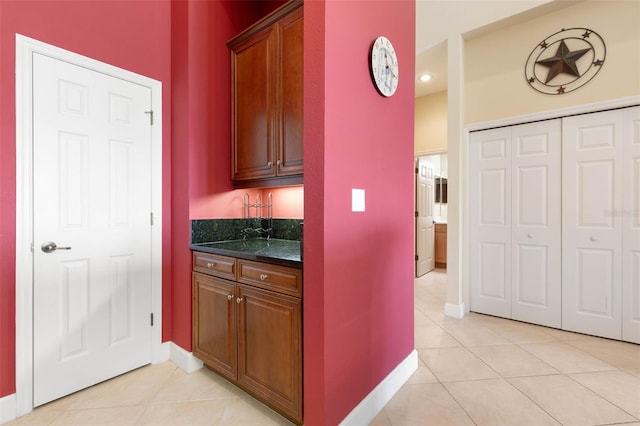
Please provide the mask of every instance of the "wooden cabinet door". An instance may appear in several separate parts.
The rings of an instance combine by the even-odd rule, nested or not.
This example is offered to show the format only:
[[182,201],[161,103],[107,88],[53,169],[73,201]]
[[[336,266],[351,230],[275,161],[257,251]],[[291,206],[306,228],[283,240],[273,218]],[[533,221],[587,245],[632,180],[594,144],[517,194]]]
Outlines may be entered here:
[[277,171],[277,176],[285,176],[303,174],[303,8],[298,8],[284,19],[280,26],[281,77],[280,81],[281,95],[280,110],[281,116],[280,121],[281,131],[278,144]]
[[447,259],[446,255],[447,253],[447,224],[435,224],[434,253],[435,251],[434,258],[435,264],[440,267],[446,267]]
[[274,29],[270,27],[244,40],[244,42],[231,48],[232,75],[232,180],[246,180],[275,177],[274,142],[275,133],[274,124],[275,105],[274,92],[274,80],[276,76],[276,69],[273,54],[275,47]]
[[208,366],[223,376],[232,380],[236,379],[237,351],[236,322],[236,306],[235,283],[195,272],[193,272],[193,353]]
[[243,387],[277,409],[298,421],[302,420],[301,339],[301,300],[293,297],[238,284],[238,296],[241,301],[237,305],[238,313],[238,382]]

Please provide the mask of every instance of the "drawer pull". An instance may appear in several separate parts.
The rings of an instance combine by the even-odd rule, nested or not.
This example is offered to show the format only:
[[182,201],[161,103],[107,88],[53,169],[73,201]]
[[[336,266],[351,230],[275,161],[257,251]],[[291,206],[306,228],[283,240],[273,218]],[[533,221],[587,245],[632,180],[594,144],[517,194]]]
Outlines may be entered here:
[[268,278],[268,275],[266,274],[260,274],[260,280],[263,281]]
[[207,262],[207,264],[206,264],[209,269],[215,266],[216,264],[215,262],[211,263],[212,262]]
[[230,302],[234,297],[234,296],[233,294],[229,294],[227,297]]
[[240,297],[236,298],[237,305],[238,304],[240,304],[242,302],[243,298]]

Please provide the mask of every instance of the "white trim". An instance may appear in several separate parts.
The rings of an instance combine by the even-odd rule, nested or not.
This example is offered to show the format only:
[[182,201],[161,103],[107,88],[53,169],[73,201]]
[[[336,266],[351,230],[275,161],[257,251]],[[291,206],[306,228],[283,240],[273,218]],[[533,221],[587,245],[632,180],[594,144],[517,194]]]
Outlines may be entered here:
[[150,88],[154,115],[154,124],[151,129],[152,137],[152,210],[154,214],[154,225],[152,229],[152,290],[151,301],[156,323],[152,330],[151,362],[160,362],[167,353],[162,347],[162,159],[162,82],[130,72],[18,34],[16,34],[16,395],[16,415],[21,416],[33,410],[33,320],[32,303],[33,261],[31,246],[33,240],[32,183],[32,89],[32,58],[34,53],[38,53]]
[[192,352],[188,352],[179,346],[172,342],[170,342],[170,360],[180,368],[187,373],[191,373],[202,368],[203,368],[203,362],[194,356]]
[[444,311],[445,315],[451,317],[459,319],[463,318],[465,314],[465,303],[463,302],[459,304],[445,303],[444,307]]
[[435,155],[447,154],[449,149],[445,148],[440,148],[442,149],[436,149],[417,152],[414,153],[414,157],[418,158],[419,157]]
[[348,426],[356,426],[369,424],[386,405],[402,386],[418,368],[418,357],[417,352],[415,349],[402,361],[346,416],[339,425]]
[[4,397],[0,398],[0,424],[4,424],[17,418],[16,413],[16,394],[11,394]]
[[[640,95],[632,96],[588,104],[574,106],[519,116],[469,124],[464,127],[464,133],[463,148],[464,152],[468,152],[470,132],[500,127],[523,124],[525,123],[558,118],[575,115],[640,105]],[[458,255],[463,256],[468,260],[469,250],[469,223],[468,219],[469,215],[469,194],[466,188],[469,188],[469,179],[475,178],[471,176],[467,176],[464,180],[466,194],[463,199],[462,211],[466,212],[466,217],[464,221],[465,231],[463,237],[463,246],[459,248]],[[471,308],[469,299],[470,287],[470,263],[466,262],[464,268],[465,275],[463,283],[465,296],[466,308],[466,312],[470,312]],[[465,164],[465,170],[468,170],[468,160]],[[445,314],[447,307],[445,304]]]

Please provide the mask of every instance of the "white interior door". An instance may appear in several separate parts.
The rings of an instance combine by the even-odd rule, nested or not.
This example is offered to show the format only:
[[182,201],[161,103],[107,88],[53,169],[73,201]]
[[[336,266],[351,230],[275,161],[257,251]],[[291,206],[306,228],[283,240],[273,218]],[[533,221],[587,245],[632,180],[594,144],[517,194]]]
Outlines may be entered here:
[[511,130],[512,158],[512,240],[512,318],[523,321],[559,328],[561,325],[561,119],[552,120],[513,126]]
[[622,190],[623,194],[622,223],[623,276],[622,280],[623,324],[623,340],[640,343],[640,107],[623,109],[623,173]]
[[564,329],[617,339],[621,339],[622,275],[622,220],[621,216],[622,206],[622,131],[623,113],[619,110],[609,111],[568,117],[563,120],[563,148],[562,171],[563,175],[562,266],[562,284],[563,288],[562,319]]
[[500,128],[471,133],[469,147],[469,195],[470,307],[472,311],[511,318],[511,169],[511,128]]
[[151,127],[147,111],[151,109],[151,89],[39,54],[33,54],[33,138],[34,274],[33,293],[34,407],[150,362],[151,358]]
[[416,160],[416,257],[416,276],[418,277],[423,275],[434,269],[434,221],[433,217],[434,201],[434,166],[424,158],[421,157]]

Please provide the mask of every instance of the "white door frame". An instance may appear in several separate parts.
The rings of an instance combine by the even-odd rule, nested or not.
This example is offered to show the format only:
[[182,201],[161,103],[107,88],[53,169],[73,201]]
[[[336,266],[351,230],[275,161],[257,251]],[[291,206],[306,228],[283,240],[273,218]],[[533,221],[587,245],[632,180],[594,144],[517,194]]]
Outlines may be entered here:
[[153,225],[151,229],[152,271],[151,307],[154,314],[154,325],[152,329],[152,345],[151,362],[156,363],[169,359],[169,346],[162,344],[162,82],[109,65],[21,35],[16,33],[16,279],[16,413],[19,417],[33,410],[33,261],[32,246],[33,242],[32,115],[33,106],[32,93],[33,72],[32,68],[33,54],[37,53],[144,86],[151,88],[153,117],[151,156]]

